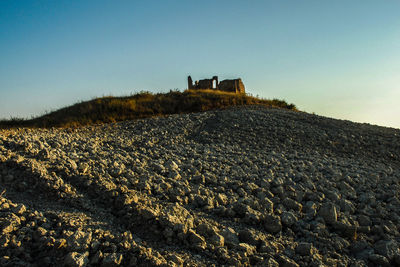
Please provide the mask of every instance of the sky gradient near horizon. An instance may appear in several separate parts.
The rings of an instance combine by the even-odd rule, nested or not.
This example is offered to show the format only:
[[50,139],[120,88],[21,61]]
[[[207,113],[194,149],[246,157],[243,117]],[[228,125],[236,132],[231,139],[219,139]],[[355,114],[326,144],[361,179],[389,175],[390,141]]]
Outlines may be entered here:
[[400,128],[400,1],[354,0],[320,1],[316,0],[250,1],[227,0],[183,1],[174,0],[166,1],[113,1],[109,0],[83,1],[21,1],[1,0],[0,5],[0,118],[36,116],[80,101],[106,95],[126,95],[140,91],[164,92],[174,89],[184,90],[187,86],[187,74],[196,80],[217,75],[222,79],[241,77],[249,93],[265,98],[279,98],[295,104],[299,109],[325,116]]

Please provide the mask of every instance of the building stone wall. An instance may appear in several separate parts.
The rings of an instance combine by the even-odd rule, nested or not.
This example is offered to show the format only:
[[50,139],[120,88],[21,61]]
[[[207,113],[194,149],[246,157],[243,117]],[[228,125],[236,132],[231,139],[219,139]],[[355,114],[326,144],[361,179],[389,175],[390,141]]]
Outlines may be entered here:
[[225,80],[218,82],[218,76],[213,76],[212,79],[204,79],[197,81],[193,84],[193,80],[192,80],[191,76],[188,76],[188,89],[195,89],[199,90],[204,89],[211,89],[229,92],[238,93],[245,93],[245,88],[244,84],[240,78],[237,79]]
[[241,79],[239,78],[240,79],[225,80],[221,81],[218,86],[218,89],[222,91],[225,91],[239,93],[245,93],[245,88],[243,83]]

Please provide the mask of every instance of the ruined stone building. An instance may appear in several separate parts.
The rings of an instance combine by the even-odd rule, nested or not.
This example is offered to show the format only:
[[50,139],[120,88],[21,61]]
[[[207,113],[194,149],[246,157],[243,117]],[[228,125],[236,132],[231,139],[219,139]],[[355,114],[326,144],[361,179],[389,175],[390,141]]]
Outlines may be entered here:
[[188,76],[188,89],[192,89],[196,90],[203,89],[211,89],[224,91],[228,92],[239,93],[245,93],[245,87],[241,79],[239,77],[238,79],[224,80],[220,82],[218,82],[218,76],[213,76],[212,79],[204,79],[197,81],[193,84],[193,80],[192,80],[191,76]]

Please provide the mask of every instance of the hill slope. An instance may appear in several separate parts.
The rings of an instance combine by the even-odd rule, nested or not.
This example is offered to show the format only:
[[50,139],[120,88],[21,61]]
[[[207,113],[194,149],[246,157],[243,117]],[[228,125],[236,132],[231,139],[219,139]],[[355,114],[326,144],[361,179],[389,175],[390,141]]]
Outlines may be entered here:
[[214,265],[247,266],[350,266],[400,265],[399,241],[400,209],[400,130],[359,124],[279,109],[268,109],[256,106],[147,119],[74,129],[25,129],[0,131],[0,186],[6,190],[1,196],[0,266],[39,266],[65,264],[71,266],[80,266],[87,263],[91,266],[210,266]]
[[126,97],[105,97],[83,102],[67,107],[58,110],[31,120],[25,120],[17,119],[0,121],[0,127],[59,127],[78,126],[102,123],[107,123],[156,116],[204,111],[242,105],[253,105],[255,104],[296,110],[294,105],[277,99],[271,100],[262,99],[242,94],[238,94],[212,90],[188,90],[184,92],[174,91],[167,93],[151,94],[153,93],[145,92]]

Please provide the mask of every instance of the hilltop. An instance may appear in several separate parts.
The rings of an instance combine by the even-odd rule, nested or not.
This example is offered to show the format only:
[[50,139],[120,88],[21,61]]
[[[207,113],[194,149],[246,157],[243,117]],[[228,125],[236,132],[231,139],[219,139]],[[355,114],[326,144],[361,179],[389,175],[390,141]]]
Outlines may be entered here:
[[241,94],[212,90],[187,90],[183,92],[175,91],[154,94],[149,92],[141,92],[130,96],[122,97],[104,97],[82,102],[57,110],[36,118],[27,120],[19,119],[4,120],[0,121],[0,127],[4,128],[11,127],[61,127],[80,126],[104,123],[108,123],[157,116],[206,111],[216,109],[221,109],[233,106],[250,105],[259,105],[296,110],[295,105],[286,103],[285,101],[275,99],[271,100],[263,99],[245,94]]

